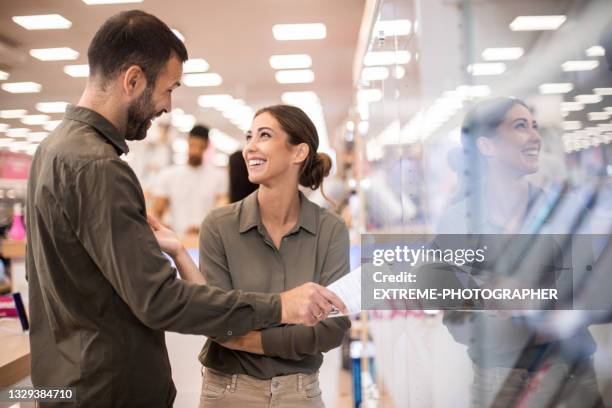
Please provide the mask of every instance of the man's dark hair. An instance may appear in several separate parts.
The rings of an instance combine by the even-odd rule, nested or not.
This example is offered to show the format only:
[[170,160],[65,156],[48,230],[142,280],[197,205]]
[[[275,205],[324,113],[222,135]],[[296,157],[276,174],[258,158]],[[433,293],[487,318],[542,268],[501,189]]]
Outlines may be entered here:
[[88,51],[89,66],[91,76],[98,76],[105,82],[132,65],[137,65],[143,70],[149,86],[153,86],[160,72],[174,53],[183,62],[188,59],[188,53],[183,43],[169,28],[164,22],[152,15],[139,10],[131,10],[119,13],[109,18],[98,30],[90,44]]
[[201,125],[195,125],[189,133],[189,137],[194,137],[202,139],[206,141],[210,140],[209,139],[209,128],[205,126]]

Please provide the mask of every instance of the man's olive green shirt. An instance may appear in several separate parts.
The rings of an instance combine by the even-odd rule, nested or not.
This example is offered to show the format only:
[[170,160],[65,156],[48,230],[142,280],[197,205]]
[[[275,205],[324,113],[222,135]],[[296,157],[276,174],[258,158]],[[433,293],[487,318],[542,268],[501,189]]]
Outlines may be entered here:
[[279,324],[281,312],[279,295],[245,293],[195,285],[178,279],[175,270],[163,254],[147,222],[144,195],[134,172],[119,156],[129,151],[125,140],[115,127],[101,115],[86,108],[69,106],[64,119],[39,147],[33,159],[28,184],[27,207],[27,253],[26,266],[29,283],[29,299],[32,382],[37,387],[75,387],[78,404],[69,406],[94,407],[171,407],[176,394],[164,338],[164,330],[213,336],[241,335],[251,330]]
[[[349,272],[349,236],[347,228],[341,218],[311,202],[300,192],[301,206],[298,223],[282,240],[279,249],[274,245],[261,219],[256,191],[241,201],[212,211],[202,224],[200,236],[200,267],[209,284],[223,288],[272,293],[284,291],[310,281],[326,286]],[[322,362],[322,353],[339,346],[350,326],[350,320],[345,317],[327,318],[313,327],[286,325],[266,329],[261,332],[265,356],[231,350],[211,341],[206,344],[200,356],[201,362],[206,366],[226,373],[245,374],[264,379],[282,375],[317,372]]]

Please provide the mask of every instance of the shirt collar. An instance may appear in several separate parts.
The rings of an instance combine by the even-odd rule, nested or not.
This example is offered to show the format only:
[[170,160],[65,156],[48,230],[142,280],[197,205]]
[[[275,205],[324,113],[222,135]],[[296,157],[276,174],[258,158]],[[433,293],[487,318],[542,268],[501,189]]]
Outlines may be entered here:
[[[263,226],[260,213],[259,204],[257,199],[258,189],[244,199],[241,204],[240,217],[240,228],[239,232],[243,233],[255,227],[263,232]],[[296,232],[300,227],[314,235],[317,233],[318,217],[317,206],[305,197],[301,191],[299,192],[301,203],[300,213],[297,225],[290,233]]]
[[90,109],[79,106],[69,105],[66,110],[65,118],[81,122],[87,124],[95,129],[114,146],[119,154],[126,154],[129,152],[129,148],[124,138],[110,121],[98,113]]

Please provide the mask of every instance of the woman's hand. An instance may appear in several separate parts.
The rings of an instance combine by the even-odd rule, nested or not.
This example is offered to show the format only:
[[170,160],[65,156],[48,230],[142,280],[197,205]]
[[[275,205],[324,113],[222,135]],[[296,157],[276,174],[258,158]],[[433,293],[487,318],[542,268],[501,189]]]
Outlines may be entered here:
[[157,219],[150,215],[147,215],[147,220],[152,229],[155,236],[162,250],[175,259],[180,252],[184,250],[182,243],[177,234],[172,230],[162,225]]

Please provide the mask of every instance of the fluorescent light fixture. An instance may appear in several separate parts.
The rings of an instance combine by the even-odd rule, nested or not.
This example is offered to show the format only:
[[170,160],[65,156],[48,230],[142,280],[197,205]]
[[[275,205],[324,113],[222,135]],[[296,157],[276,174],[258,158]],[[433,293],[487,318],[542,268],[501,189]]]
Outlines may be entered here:
[[594,93],[600,95],[608,96],[612,95],[612,88],[594,88]]
[[409,51],[404,50],[400,51],[376,51],[368,52],[365,56],[363,62],[365,66],[394,65],[400,65],[409,63],[411,59],[411,54]]
[[539,86],[539,90],[541,94],[564,94],[572,91],[574,87],[572,83],[544,83]]
[[382,90],[378,89],[362,89],[357,92],[357,100],[360,102],[366,102],[370,103],[375,102],[382,100],[383,96]]
[[557,30],[566,20],[566,15],[543,15],[541,16],[518,16],[510,23],[509,28],[513,31],[536,31]]
[[365,81],[375,81],[384,80],[389,77],[389,69],[386,67],[366,67],[362,69],[361,79]]
[[49,133],[47,132],[32,132],[27,134],[28,141],[30,142],[39,143],[47,137]]
[[21,122],[26,125],[42,125],[49,121],[50,117],[47,115],[27,115],[22,118],[21,117]]
[[88,5],[94,5],[113,4],[134,3],[140,3],[144,1],[142,0],[83,0],[84,3]]
[[175,35],[178,38],[183,42],[185,42],[185,38],[184,36],[178,29],[172,28],[171,30]]
[[9,128],[6,132],[6,136],[13,138],[23,137],[27,135],[29,133],[30,129],[26,128]]
[[10,93],[38,93],[42,88],[41,84],[34,82],[16,82],[14,83],[4,83],[0,85],[3,90]]
[[595,104],[600,102],[604,99],[601,95],[593,94],[589,94],[585,95],[579,95],[575,96],[575,101],[584,104]]
[[183,73],[198,73],[205,72],[209,69],[209,65],[207,61],[201,58],[188,59],[188,60],[184,62],[183,67]]
[[589,47],[585,52],[588,57],[601,57],[605,56],[605,50],[602,46],[598,45],[594,45],[594,46]]
[[49,131],[53,131],[61,122],[61,120],[52,120],[54,121],[49,121],[44,124],[42,126],[44,130]]
[[563,121],[562,124],[563,130],[568,131],[578,130],[582,128],[582,122],[578,121]]
[[310,56],[306,54],[292,54],[290,55],[274,55],[269,58],[269,62],[271,67],[278,70],[287,69],[298,69],[309,68],[312,64],[312,60]]
[[476,63],[467,66],[467,72],[475,76],[487,76],[498,75],[503,74],[506,70],[506,65],[503,63]]
[[58,14],[50,14],[46,15],[15,16],[12,19],[12,21],[28,30],[60,29],[66,29],[70,28],[72,24],[69,20]]
[[236,151],[240,149],[240,142],[234,138],[217,129],[211,129],[209,137],[214,148],[222,152],[227,154],[231,154]]
[[296,91],[294,92],[284,92],[281,96],[281,100],[286,104],[293,105],[318,104],[320,103],[319,97],[315,92],[311,91]]
[[524,49],[520,47],[510,47],[506,48],[489,48],[485,49],[482,53],[482,58],[486,61],[497,61],[516,60],[520,58],[524,53]]
[[612,113],[612,107],[606,107],[605,106],[604,111]]
[[0,80],[7,80],[9,77],[9,73],[4,71],[1,71],[0,69]]
[[68,104],[68,102],[42,102],[36,104],[36,109],[41,112],[46,113],[64,113],[66,108]]
[[74,60],[79,57],[79,53],[75,50],[71,48],[67,47],[58,47],[56,48],[32,49],[28,52],[31,56],[42,61],[51,61]]
[[8,124],[4,123],[0,123],[0,132],[4,132],[8,129],[9,129],[10,126]]
[[611,113],[609,112],[589,112],[588,114],[587,112],[588,119],[591,121],[599,121],[608,120],[610,117]]
[[561,66],[563,71],[567,72],[580,71],[586,71],[596,69],[599,65],[599,61],[595,60],[571,60],[564,62]]
[[275,75],[276,82],[283,84],[306,83],[310,83],[314,81],[315,77],[314,72],[310,70],[284,70],[280,71],[277,71]]
[[27,114],[27,110],[23,109],[12,109],[10,110],[0,110],[0,118],[7,119],[18,119],[23,117]]
[[326,26],[321,23],[314,23],[310,24],[280,24],[274,25],[272,29],[274,38],[279,41],[300,40],[311,40],[324,39],[326,36]]
[[66,65],[63,69],[66,74],[72,77],[76,77],[79,78],[84,77],[88,77],[89,75],[89,68],[88,64],[80,64],[76,65]]
[[217,86],[222,83],[222,78],[219,74],[215,73],[192,73],[183,75],[183,82],[186,86],[191,87],[196,87]]
[[481,98],[486,97],[490,95],[491,91],[490,87],[486,85],[461,85],[456,88],[456,92],[463,97],[470,99]]
[[408,36],[411,32],[412,24],[410,20],[406,19],[400,19],[396,20],[376,21],[374,28],[374,34],[377,35],[382,31],[385,36]]
[[397,79],[401,79],[405,76],[406,72],[406,69],[402,66],[395,66],[394,69],[394,77]]
[[583,110],[584,109],[584,105],[582,103],[578,102],[573,102],[570,101],[566,102],[561,102],[560,106],[562,111],[568,112],[579,111]]
[[203,108],[215,108],[219,109],[229,104],[233,101],[233,97],[228,94],[210,94],[208,95],[202,95],[198,97],[198,105]]

